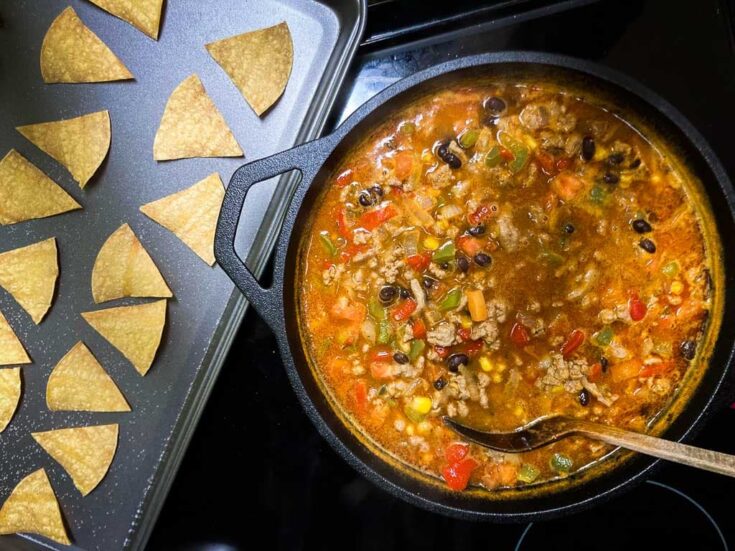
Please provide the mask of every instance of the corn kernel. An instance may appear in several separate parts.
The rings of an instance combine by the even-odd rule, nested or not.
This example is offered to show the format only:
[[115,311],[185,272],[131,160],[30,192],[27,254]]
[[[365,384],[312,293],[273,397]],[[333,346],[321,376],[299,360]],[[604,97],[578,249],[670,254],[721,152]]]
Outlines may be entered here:
[[593,158],[594,161],[598,161],[602,160],[607,157],[608,154],[609,153],[602,148],[598,147],[595,151]]
[[671,293],[672,293],[676,295],[680,295],[684,288],[683,282],[677,280],[673,282],[672,281],[671,288],[670,287]]
[[432,428],[430,423],[427,421],[421,421],[416,427],[419,434],[424,435],[430,433]]
[[651,176],[650,181],[654,183],[659,183],[661,180],[661,178],[660,174],[656,173]]
[[414,396],[411,402],[411,409],[412,409],[419,414],[424,415],[429,413],[432,406],[432,402],[431,398],[424,396]]
[[415,431],[414,425],[413,424],[409,424],[406,428],[406,432],[409,436],[413,436]]
[[465,329],[471,329],[471,328],[473,324],[471,318],[465,315],[461,315],[460,318],[460,322],[461,326]]
[[424,149],[421,155],[421,159],[424,163],[431,164],[435,161],[434,156],[431,151],[430,149]]
[[423,241],[423,247],[429,250],[434,250],[438,248],[440,244],[440,242],[435,237],[431,236],[428,237],[426,237]]
[[513,412],[515,416],[520,417],[524,415],[524,409],[523,407],[519,405],[514,408]]
[[449,222],[446,220],[442,219],[437,223],[440,229],[445,230],[449,228]]
[[501,373],[505,372],[507,368],[507,364],[503,361],[500,361],[496,363],[496,369]]
[[532,137],[528,135],[524,135],[524,140],[526,144],[529,148],[533,150],[537,149],[538,145],[537,141]]
[[558,394],[560,393],[564,390],[562,386],[558,386],[558,385],[551,388],[551,392],[554,394]]
[[501,373],[495,372],[497,373],[493,373],[491,377],[493,383],[501,383],[503,379],[502,373]]
[[479,359],[479,363],[482,370],[486,372],[487,372],[491,371],[493,366],[492,365],[491,361],[485,356],[481,356]]

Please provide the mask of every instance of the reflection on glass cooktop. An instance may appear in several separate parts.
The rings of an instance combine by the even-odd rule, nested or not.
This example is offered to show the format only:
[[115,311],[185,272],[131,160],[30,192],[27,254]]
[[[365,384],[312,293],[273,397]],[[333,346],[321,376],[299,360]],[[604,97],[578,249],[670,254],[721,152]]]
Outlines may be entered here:
[[[494,525],[457,521],[420,510],[385,493],[354,472],[325,444],[303,413],[291,389],[277,353],[275,338],[251,310],[215,387],[150,542],[150,549],[232,550],[251,549],[255,540],[277,549],[376,549],[549,550],[569,547],[602,550],[639,549],[677,549],[722,550],[735,543],[730,496],[735,495],[735,480],[665,464],[650,481],[595,509],[560,520],[528,525]],[[368,98],[398,79],[430,65],[464,55],[490,51],[522,49],[562,53],[600,62],[632,75],[673,103],[704,133],[731,174],[735,174],[735,158],[730,154],[732,129],[735,122],[735,69],[729,3],[716,0],[689,2],[607,0],[532,19],[496,22],[473,18],[461,28],[451,22],[436,29],[410,33],[408,38],[422,42],[407,45],[398,39],[386,41],[387,50],[373,39],[356,61],[332,119],[335,125]],[[695,444],[735,454],[735,439],[730,437],[735,423],[735,410],[723,406],[697,438]],[[369,38],[391,30],[381,21]],[[387,14],[390,2],[382,3],[380,14]]]

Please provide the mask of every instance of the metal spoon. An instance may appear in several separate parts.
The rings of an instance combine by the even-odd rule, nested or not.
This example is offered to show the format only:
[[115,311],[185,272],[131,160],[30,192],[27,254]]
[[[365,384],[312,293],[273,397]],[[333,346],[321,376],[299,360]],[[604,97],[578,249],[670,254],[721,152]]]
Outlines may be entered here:
[[515,453],[528,451],[542,447],[572,435],[584,436],[659,458],[732,477],[735,477],[735,456],[700,448],[610,426],[579,419],[556,415],[539,418],[511,432],[488,432],[475,429],[459,423],[448,417],[443,417],[443,422],[463,437],[482,446],[504,452]]

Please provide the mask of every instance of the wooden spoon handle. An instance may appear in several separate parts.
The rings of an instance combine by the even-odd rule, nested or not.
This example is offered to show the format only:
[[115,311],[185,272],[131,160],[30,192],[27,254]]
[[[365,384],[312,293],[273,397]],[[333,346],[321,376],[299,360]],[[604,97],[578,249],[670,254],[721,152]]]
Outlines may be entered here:
[[586,436],[617,446],[659,458],[732,477],[735,477],[735,456],[662,439],[605,425],[580,420],[575,422],[575,433]]

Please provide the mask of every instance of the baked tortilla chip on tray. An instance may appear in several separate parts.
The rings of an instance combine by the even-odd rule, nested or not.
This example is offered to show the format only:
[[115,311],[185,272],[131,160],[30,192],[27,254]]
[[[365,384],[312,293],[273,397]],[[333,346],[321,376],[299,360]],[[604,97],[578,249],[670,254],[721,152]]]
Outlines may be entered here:
[[153,220],[172,232],[196,253],[201,258],[211,266],[215,261],[213,246],[217,221],[225,193],[223,184],[218,173],[213,173],[206,178],[186,189],[140,207],[141,211]]
[[193,74],[179,84],[168,99],[154,142],[154,158],[159,161],[198,157],[243,157],[243,152],[223,117],[205,90],[198,76]]
[[123,297],[171,297],[172,294],[163,277],[150,256],[127,223],[110,235],[101,248],[95,261],[92,273],[92,291],[95,304]]
[[64,166],[83,189],[101,164],[109,150],[111,138],[110,118],[108,111],[104,110],[70,119],[20,126],[15,129],[39,148]]
[[206,45],[208,52],[225,71],[258,116],[260,116],[272,106],[283,93],[290,77],[293,61],[293,49],[292,38],[286,21],[268,28],[249,32],[224,39]]
[[0,253],[0,286],[10,293],[13,297],[30,316],[36,324],[40,323],[52,304],[57,279],[59,274],[58,257],[55,237],[30,245]]
[[21,394],[22,384],[20,372],[21,368],[2,368],[0,371],[0,433],[3,432],[10,422],[17,408]]
[[94,4],[115,16],[125,21],[155,40],[158,39],[163,0],[89,0]]
[[117,307],[82,313],[82,317],[101,335],[127,358],[141,375],[145,375],[151,367],[160,343],[166,317],[166,309],[167,301],[163,299],[145,304],[138,305]]
[[44,469],[42,468],[32,473],[19,482],[5,502],[0,510],[0,534],[25,533],[31,533],[43,536],[61,544],[67,545],[71,544],[63,522],[59,505]]
[[23,345],[4,316],[0,311],[0,366],[5,365],[14,365],[32,363]]
[[52,411],[129,412],[131,408],[115,383],[96,359],[84,343],[80,341],[72,347],[56,365],[49,376],[46,389],[46,399],[47,407]]
[[128,69],[98,36],[85,26],[72,7],[67,7],[51,24],[42,43],[40,62],[42,76],[46,83],[87,83],[134,79]]
[[10,150],[0,162],[0,225],[8,225],[34,219],[47,217],[82,208],[78,203],[59,186],[28,160],[15,150]]
[[85,496],[98,486],[107,473],[113,460],[117,448],[118,436],[118,424],[68,428],[32,433],[33,437],[39,445],[67,471],[78,490]]

